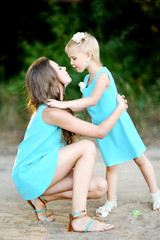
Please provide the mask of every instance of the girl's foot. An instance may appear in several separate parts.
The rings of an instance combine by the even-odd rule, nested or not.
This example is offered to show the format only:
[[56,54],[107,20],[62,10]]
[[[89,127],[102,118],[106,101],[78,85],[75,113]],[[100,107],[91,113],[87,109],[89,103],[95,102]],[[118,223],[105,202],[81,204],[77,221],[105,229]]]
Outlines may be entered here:
[[114,202],[112,202],[107,200],[107,201],[103,206],[98,208],[96,211],[96,216],[105,218],[109,213],[110,212],[112,211],[110,210],[117,208],[117,196]]
[[83,211],[78,213],[78,215],[76,212],[76,215],[72,214],[71,213],[70,218],[69,231],[80,232],[94,232],[107,231],[112,229],[115,227],[112,225],[108,224],[104,221],[93,218],[88,215],[86,210]]
[[28,202],[32,207],[36,213],[37,214],[37,218],[41,221],[54,221],[53,214],[52,212],[46,209],[46,202],[47,202],[42,195],[41,197],[35,198],[37,199],[29,200]]
[[158,211],[160,211],[160,190],[158,190],[158,192],[154,194],[151,194],[153,205],[153,210]]

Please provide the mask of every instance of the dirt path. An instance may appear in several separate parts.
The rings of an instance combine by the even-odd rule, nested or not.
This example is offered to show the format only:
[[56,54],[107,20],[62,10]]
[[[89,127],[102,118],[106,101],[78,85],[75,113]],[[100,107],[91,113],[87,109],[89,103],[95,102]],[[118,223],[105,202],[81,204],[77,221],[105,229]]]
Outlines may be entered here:
[[[0,141],[0,190],[1,194],[0,201],[0,240],[5,239],[18,240],[45,240],[58,239],[56,240],[88,239],[103,240],[101,239],[124,240],[159,240],[160,232],[160,213],[151,210],[151,200],[148,189],[138,168],[132,161],[122,164],[119,169],[118,200],[118,208],[109,215],[107,219],[111,223],[115,225],[115,229],[111,231],[103,233],[88,233],[84,234],[76,233],[70,233],[67,231],[68,223],[68,215],[71,210],[71,201],[66,200],[53,202],[48,204],[49,208],[53,209],[55,217],[55,222],[49,223],[42,223],[36,220],[34,213],[30,207],[22,198],[15,187],[11,177],[11,173],[17,147],[14,143],[15,142],[2,140],[4,141]],[[159,187],[160,185],[160,143],[148,146],[146,154],[150,159],[154,167]],[[105,167],[98,149],[98,155],[94,172],[102,176],[105,176]],[[94,215],[95,209],[104,203],[105,197],[100,200],[88,200],[88,209],[89,213]],[[136,217],[130,214],[132,212],[137,209],[140,211],[140,216]]]

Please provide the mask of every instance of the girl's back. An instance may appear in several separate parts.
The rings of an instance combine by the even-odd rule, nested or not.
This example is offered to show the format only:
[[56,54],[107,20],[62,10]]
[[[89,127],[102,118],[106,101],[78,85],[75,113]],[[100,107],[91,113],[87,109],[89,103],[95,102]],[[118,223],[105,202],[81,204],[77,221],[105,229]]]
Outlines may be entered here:
[[97,73],[97,74],[92,83],[88,86],[88,81],[90,76],[89,74],[85,77],[84,82],[86,86],[87,87],[83,89],[83,93],[84,97],[89,97],[91,94],[96,84],[97,79],[100,74],[105,72],[108,76],[110,80],[110,84],[109,89],[106,89],[97,104],[91,107],[88,107],[87,109],[91,117],[94,124],[98,124],[108,117],[110,116],[117,106],[117,91],[115,83],[113,78],[110,72],[106,67],[102,67]]
[[[115,125],[109,133],[102,139],[97,139],[98,144],[104,160],[107,166],[111,166],[119,164],[126,161],[130,160],[139,156],[144,152],[146,148],[143,143],[130,117],[125,110]],[[93,123],[97,125],[101,123],[105,119],[111,115],[117,106],[117,89],[113,77],[109,71],[106,67],[102,67],[97,73],[92,83],[88,86],[87,86],[90,75],[87,75],[84,80],[86,86],[83,90],[83,96],[88,97],[90,96],[96,84],[96,82],[100,73],[105,72],[108,76],[110,80],[110,84],[109,89],[105,89],[102,96],[96,105],[86,108],[91,117]]]

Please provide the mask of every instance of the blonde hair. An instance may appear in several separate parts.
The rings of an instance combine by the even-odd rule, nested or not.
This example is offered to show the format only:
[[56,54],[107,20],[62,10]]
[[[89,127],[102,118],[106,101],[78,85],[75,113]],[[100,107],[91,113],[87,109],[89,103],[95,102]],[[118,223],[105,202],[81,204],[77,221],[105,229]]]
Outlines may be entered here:
[[80,48],[82,52],[86,52],[84,53],[90,52],[92,54],[93,58],[97,63],[101,65],[100,58],[100,51],[98,42],[95,37],[94,37],[90,34],[86,32],[84,32],[85,37],[84,38],[82,37],[79,41],[79,42],[74,41],[73,38],[73,37],[70,39],[65,48],[65,52],[67,53],[68,49],[72,46],[74,46]]

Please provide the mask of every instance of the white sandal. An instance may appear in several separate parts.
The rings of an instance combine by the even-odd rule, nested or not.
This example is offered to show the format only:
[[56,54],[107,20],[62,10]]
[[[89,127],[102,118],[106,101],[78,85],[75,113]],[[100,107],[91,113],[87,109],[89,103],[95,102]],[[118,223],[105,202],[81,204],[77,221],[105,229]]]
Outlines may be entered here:
[[117,196],[114,202],[112,202],[107,200],[107,201],[103,206],[98,208],[96,211],[96,216],[105,218],[109,213],[110,212],[112,211],[110,210],[117,208]]
[[151,194],[153,205],[153,210],[155,210],[159,209],[160,211],[160,190],[158,190],[157,193],[153,194]]

